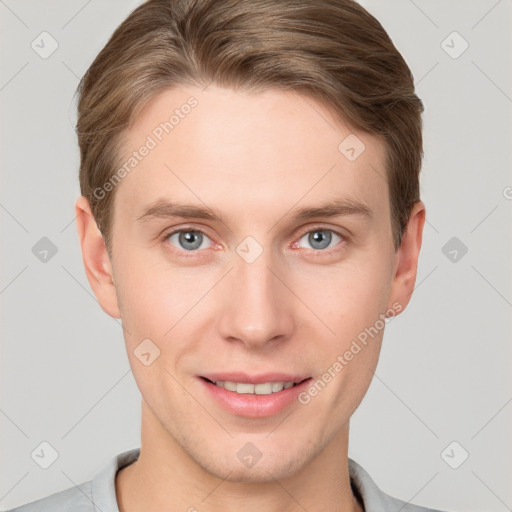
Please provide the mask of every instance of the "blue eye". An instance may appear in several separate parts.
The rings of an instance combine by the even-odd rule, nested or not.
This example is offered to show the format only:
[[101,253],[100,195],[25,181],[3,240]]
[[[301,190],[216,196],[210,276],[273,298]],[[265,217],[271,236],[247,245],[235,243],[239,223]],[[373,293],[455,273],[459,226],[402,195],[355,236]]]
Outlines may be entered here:
[[200,231],[189,229],[182,229],[169,234],[165,238],[165,239],[175,243],[172,244],[181,249],[188,251],[194,251],[198,249],[203,249],[208,248],[208,244],[204,245],[204,244],[209,238],[205,234]]
[[[206,234],[199,230],[191,228],[184,228],[171,232],[165,235],[163,239],[165,243],[169,243],[177,249],[188,253],[197,252],[201,249],[207,249],[211,247],[212,241]],[[316,228],[303,234],[299,240],[293,244],[295,248],[300,247],[321,252],[328,252],[325,250],[345,242],[345,237],[330,229],[324,228]],[[304,247],[304,240],[307,245]]]
[[340,235],[333,231],[329,229],[325,229],[319,228],[308,232],[303,235],[300,240],[306,239],[310,246],[309,248],[316,250],[323,250],[329,247],[332,241],[338,239],[338,241],[342,241],[343,239]]

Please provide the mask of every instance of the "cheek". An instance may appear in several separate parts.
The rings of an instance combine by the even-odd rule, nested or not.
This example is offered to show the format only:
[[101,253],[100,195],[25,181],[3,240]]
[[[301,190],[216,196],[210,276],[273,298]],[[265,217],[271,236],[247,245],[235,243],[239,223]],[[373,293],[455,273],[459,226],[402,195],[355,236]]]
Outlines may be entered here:
[[186,352],[194,349],[194,345],[186,335],[189,331],[188,317],[187,312],[195,302],[194,298],[189,296],[190,280],[185,280],[163,268],[145,267],[135,265],[129,267],[136,270],[124,273],[124,279],[119,282],[120,293],[123,305],[122,317],[126,347],[134,377],[145,398],[155,406],[159,396],[173,396],[180,391],[175,385],[172,377],[177,375],[176,368],[180,360]]
[[157,265],[150,266],[135,262],[126,267],[118,286],[121,302],[123,306],[122,311],[123,320],[140,334],[148,337],[163,338],[181,318],[185,316],[198,292],[193,285],[194,277],[184,275],[175,269],[170,269],[169,266]]
[[314,292],[310,297],[312,301],[311,306],[334,333],[325,331],[325,336],[317,336],[315,353],[316,367],[331,374],[324,375],[326,381],[333,382],[332,392],[326,394],[324,399],[334,401],[329,405],[346,410],[355,409],[367,390],[378,360],[385,323],[382,316],[386,311],[390,284],[385,265],[372,263],[371,259],[364,264],[348,266],[340,269],[333,273],[330,279],[322,278],[319,282],[325,283],[320,293],[319,287],[311,288]]
[[331,288],[330,295],[332,301],[337,301],[337,312],[331,312],[331,321],[337,337],[324,352],[330,356],[324,363],[324,368],[331,368],[331,373],[336,374],[334,389],[338,390],[331,395],[332,407],[338,407],[344,410],[355,410],[366,392],[370,383],[377,364],[386,323],[385,318],[391,282],[387,261],[375,259],[344,273],[343,280],[337,280],[335,289]]
[[345,340],[358,334],[361,330],[374,324],[380,314],[386,311],[391,282],[386,265],[369,262],[369,264],[349,265],[332,270],[329,275],[320,276],[314,273],[308,279],[303,294],[308,290],[306,297],[311,301],[311,305],[332,329],[338,338]]
[[[202,325],[197,316],[198,312],[205,307],[201,300],[209,287],[198,286],[198,277],[189,269],[185,271],[160,264],[145,267],[135,264],[130,266],[130,272],[125,272],[119,283],[120,292],[124,306],[122,312],[125,342],[131,366],[138,384],[148,390],[159,383],[166,386],[173,383],[168,382],[171,378],[164,370],[176,376],[184,361],[189,360],[189,356],[199,351],[200,331]],[[150,353],[155,352],[159,356],[146,368],[136,356],[148,351],[142,351],[143,343],[147,344]]]

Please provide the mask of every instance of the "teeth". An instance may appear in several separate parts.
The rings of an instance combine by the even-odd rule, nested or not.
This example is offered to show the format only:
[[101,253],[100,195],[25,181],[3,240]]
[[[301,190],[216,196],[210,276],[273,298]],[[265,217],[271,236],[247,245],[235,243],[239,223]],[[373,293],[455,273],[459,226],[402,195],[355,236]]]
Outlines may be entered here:
[[236,391],[237,393],[248,394],[254,394],[255,390],[254,388],[255,388],[254,384],[246,383],[237,383],[237,387]]
[[228,381],[217,381],[214,383],[218,386],[230,391],[236,392],[240,394],[252,394],[265,395],[281,391],[284,389],[288,389],[294,386],[294,382],[272,382],[255,384],[245,383],[239,383]]
[[[237,384],[234,382],[229,381],[225,381],[223,386],[220,387],[224,387],[226,390],[233,391],[237,392]],[[219,382],[217,382],[215,383],[219,386],[220,385]]]
[[284,386],[284,383],[282,382],[274,382],[276,383],[272,383],[272,392],[278,392],[282,390]]
[[254,386],[254,390],[255,394],[263,395],[263,394],[267,395],[272,393],[272,383],[259,383]]

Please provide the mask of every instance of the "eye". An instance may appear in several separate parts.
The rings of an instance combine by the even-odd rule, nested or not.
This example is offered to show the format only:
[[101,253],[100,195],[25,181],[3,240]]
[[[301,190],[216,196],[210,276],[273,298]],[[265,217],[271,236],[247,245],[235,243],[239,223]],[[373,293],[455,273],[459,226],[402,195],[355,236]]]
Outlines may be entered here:
[[[294,246],[300,245],[300,240],[305,240],[309,247],[305,247],[315,250],[319,250],[322,251],[330,247],[332,242],[342,242],[344,239],[341,235],[332,230],[324,228],[317,228],[306,232]],[[334,243],[333,246],[338,244]]]
[[[169,243],[178,249],[189,253],[196,252],[200,249],[206,249],[211,247],[212,241],[206,234],[199,230],[191,228],[185,228],[173,231],[164,235],[163,240],[167,243]],[[303,234],[299,240],[293,244],[293,248],[303,247],[303,239],[306,244],[305,248],[323,252],[327,249],[345,242],[345,237],[330,229],[324,228],[316,228]]]
[[165,235],[164,240],[168,241],[177,248],[187,251],[195,251],[198,249],[204,249],[209,247],[208,242],[210,239],[205,234],[198,230],[192,229],[180,229]]

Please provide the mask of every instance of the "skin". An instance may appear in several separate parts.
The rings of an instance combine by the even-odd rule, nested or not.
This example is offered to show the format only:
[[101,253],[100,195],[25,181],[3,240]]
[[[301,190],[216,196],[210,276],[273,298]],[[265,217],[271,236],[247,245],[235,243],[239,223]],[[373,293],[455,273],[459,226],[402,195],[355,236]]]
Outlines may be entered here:
[[[384,146],[376,136],[352,130],[338,120],[319,102],[292,92],[268,91],[251,94],[210,86],[205,90],[189,87],[165,91],[150,102],[127,134],[126,155],[142,145],[154,128],[192,95],[199,103],[116,187],[113,228],[113,251],[111,260],[85,197],[76,200],[77,226],[87,278],[104,312],[122,320],[128,357],[142,397],[141,454],[138,461],[117,473],[116,490],[120,512],[175,510],[230,511],[362,510],[351,490],[347,463],[349,420],[367,391],[376,366],[384,330],[380,331],[307,405],[296,402],[278,414],[259,418],[249,418],[227,412],[206,393],[197,376],[211,371],[287,372],[319,378],[348,349],[358,334],[373,325],[386,310],[406,307],[413,291],[425,217],[425,206],[419,201],[412,211],[400,249],[393,249],[388,188],[384,178]],[[145,206],[160,198],[212,208],[222,215],[223,222],[202,219],[156,218],[141,222],[136,220]],[[293,213],[300,207],[317,206],[336,198],[362,202],[372,211],[371,217],[353,214],[296,221]],[[201,248],[187,251],[176,236],[163,237],[173,228],[200,230],[205,234]],[[362,154],[352,163],[337,148],[348,134],[356,134],[366,147]],[[236,248],[247,236],[253,236],[264,252],[250,264],[236,253]],[[133,352],[146,337],[159,347],[161,355],[146,367]],[[252,468],[243,466],[236,454],[247,442],[253,443],[263,455]],[[307,233],[318,229],[331,240],[327,248],[319,248]]]

